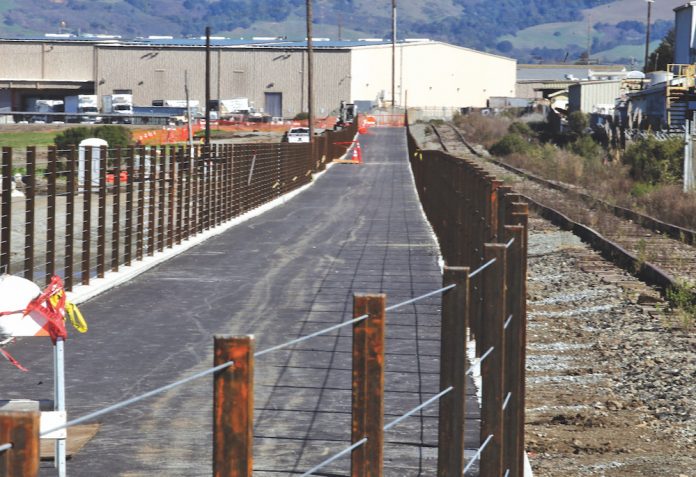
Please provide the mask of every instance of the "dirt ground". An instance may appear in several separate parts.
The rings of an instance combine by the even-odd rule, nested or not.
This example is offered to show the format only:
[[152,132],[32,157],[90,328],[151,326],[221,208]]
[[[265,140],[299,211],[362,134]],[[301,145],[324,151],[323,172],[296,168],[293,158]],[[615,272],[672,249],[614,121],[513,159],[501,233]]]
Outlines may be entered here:
[[693,329],[686,329],[661,311],[663,304],[657,292],[605,261],[571,234],[558,231],[541,219],[532,219],[530,233],[528,302],[527,411],[526,445],[535,476],[690,476],[696,475],[696,433],[694,393],[696,382],[696,341]]

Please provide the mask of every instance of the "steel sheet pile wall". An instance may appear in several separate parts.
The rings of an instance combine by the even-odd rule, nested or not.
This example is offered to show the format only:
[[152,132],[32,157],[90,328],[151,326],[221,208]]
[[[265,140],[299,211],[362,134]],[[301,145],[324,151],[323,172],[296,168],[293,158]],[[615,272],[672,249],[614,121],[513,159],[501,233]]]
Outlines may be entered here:
[[[311,182],[313,173],[324,169],[327,163],[345,153],[345,147],[333,144],[355,134],[355,127],[318,136],[314,144],[255,144],[198,146],[191,150],[184,146],[156,146],[93,150],[87,147],[83,157],[99,156],[92,167],[80,162],[78,149],[60,150],[49,148],[46,169],[39,172],[34,146],[21,155],[6,147],[2,149],[0,211],[0,271],[19,275],[43,285],[54,275],[62,276],[69,291],[76,284],[89,284],[91,278],[102,278],[108,270],[118,271],[120,266],[127,266],[219,225]],[[25,195],[13,197],[13,171],[21,171],[23,178],[18,187]]]
[[[481,475],[522,475],[524,444],[524,403],[526,320],[526,285],[527,207],[513,191],[491,176],[473,161],[455,157],[440,151],[420,150],[409,133],[409,154],[418,192],[425,211],[439,241],[447,269],[464,270],[466,290],[459,292],[467,296],[466,307],[454,319],[455,323],[463,321],[476,341],[476,354],[481,364],[482,387],[481,430]],[[441,375],[441,387],[451,384],[459,369],[466,365],[456,350],[465,346],[464,342],[450,343],[447,336],[443,335],[443,359]],[[441,407],[441,420],[453,411],[451,407]]]

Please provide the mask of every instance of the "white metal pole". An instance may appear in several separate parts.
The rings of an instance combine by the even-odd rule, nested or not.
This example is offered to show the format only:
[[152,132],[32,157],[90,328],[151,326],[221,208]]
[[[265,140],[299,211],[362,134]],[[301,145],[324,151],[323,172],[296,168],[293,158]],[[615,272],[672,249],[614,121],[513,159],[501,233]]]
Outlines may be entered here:
[[[54,411],[66,411],[65,392],[65,380],[64,357],[64,342],[62,338],[57,338],[54,348]],[[58,469],[58,477],[66,477],[66,438],[61,438],[55,440],[55,457],[54,464]]]

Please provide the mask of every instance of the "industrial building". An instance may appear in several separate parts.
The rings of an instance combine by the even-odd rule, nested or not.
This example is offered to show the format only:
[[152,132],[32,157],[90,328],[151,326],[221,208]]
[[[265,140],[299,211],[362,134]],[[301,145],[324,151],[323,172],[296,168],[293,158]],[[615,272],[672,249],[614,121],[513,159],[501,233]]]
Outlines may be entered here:
[[[146,106],[163,99],[185,99],[185,73],[188,78],[190,98],[204,104],[206,51],[204,39],[168,39],[154,38],[133,40],[67,37],[63,38],[9,39],[0,40],[0,111],[26,111],[35,99],[57,99],[68,95],[83,94],[109,95],[115,90],[132,90],[134,104]],[[439,42],[425,40],[399,41],[395,48],[396,105],[414,107],[485,107],[489,97],[512,97],[515,91],[516,60]],[[273,39],[237,40],[216,38],[211,41],[211,99],[248,98],[255,108],[276,117],[291,118],[307,109],[307,43]],[[379,104],[392,104],[392,44],[383,40],[345,41],[315,41],[314,84],[316,115],[325,115],[336,109],[341,100]]]

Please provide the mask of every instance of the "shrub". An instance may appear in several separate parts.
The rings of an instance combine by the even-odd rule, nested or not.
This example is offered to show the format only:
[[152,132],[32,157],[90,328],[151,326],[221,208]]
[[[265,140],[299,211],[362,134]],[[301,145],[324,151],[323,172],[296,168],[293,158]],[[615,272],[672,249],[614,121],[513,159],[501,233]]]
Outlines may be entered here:
[[292,119],[297,120],[307,120],[309,117],[309,113],[307,112],[300,112]]
[[574,111],[569,115],[568,120],[568,132],[575,137],[579,137],[585,134],[585,132],[589,126],[589,121],[588,116],[584,113],[580,111]]
[[528,124],[524,122],[516,121],[509,125],[508,132],[512,134],[517,134],[521,136],[529,138],[534,137],[534,132]]
[[108,142],[109,147],[127,146],[133,143],[130,132],[126,127],[115,125],[104,125],[106,126],[88,127],[81,126],[67,129],[55,137],[54,142],[58,150],[66,150],[73,146],[77,146],[83,140],[92,137],[97,137],[103,139]]
[[682,173],[683,151],[683,140],[679,138],[671,138],[661,141],[651,136],[647,136],[630,145],[625,152],[623,160],[630,168],[630,174],[633,179],[651,184],[666,183],[674,183],[680,180]]
[[507,156],[514,153],[524,154],[530,150],[530,144],[526,139],[518,134],[508,134],[494,144],[490,149],[491,154],[499,156]]
[[589,136],[587,135],[582,135],[568,145],[568,149],[573,153],[586,159],[592,161],[601,161],[601,159],[604,154],[602,147]]

